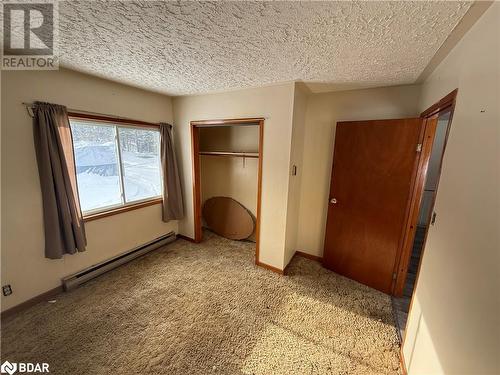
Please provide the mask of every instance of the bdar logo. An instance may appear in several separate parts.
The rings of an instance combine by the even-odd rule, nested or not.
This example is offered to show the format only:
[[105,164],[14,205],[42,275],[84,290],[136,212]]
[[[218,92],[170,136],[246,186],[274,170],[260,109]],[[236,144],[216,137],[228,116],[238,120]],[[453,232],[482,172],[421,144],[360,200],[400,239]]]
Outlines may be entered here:
[[11,375],[14,374],[17,370],[17,363],[10,363],[9,361],[5,361],[0,367],[1,373],[7,373]]

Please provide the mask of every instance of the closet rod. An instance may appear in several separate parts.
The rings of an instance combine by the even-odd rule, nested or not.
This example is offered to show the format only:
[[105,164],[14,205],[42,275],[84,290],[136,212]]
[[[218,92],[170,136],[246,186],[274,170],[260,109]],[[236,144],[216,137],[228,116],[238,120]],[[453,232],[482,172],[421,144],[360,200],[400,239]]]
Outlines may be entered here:
[[200,150],[199,154],[201,155],[222,156],[239,157],[248,158],[259,158],[259,154],[257,153],[236,152],[215,152],[210,151],[202,152]]

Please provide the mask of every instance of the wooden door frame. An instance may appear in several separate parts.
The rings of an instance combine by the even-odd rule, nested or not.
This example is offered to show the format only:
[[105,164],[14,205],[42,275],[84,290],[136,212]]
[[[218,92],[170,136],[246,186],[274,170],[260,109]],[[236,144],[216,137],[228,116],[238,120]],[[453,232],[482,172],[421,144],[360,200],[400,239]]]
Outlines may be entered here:
[[[394,273],[396,276],[394,279],[392,289],[392,295],[397,296],[402,296],[407,275],[410,258],[412,253],[413,243],[420,211],[420,205],[423,194],[429,160],[431,153],[435,135],[437,118],[442,114],[450,111],[450,115],[442,153],[439,174],[441,174],[442,161],[445,151],[453,117],[458,89],[455,89],[443,98],[421,113],[420,117],[425,121],[420,141],[422,148],[417,162],[417,166],[412,183],[412,190],[408,204],[407,217],[402,238],[402,243],[398,259],[396,260]],[[427,230],[424,239],[415,282],[415,288],[417,283],[426,242]],[[431,213],[433,210],[436,195],[435,193],[431,206]],[[436,192],[439,185],[439,177],[436,188]],[[410,310],[413,300],[413,294],[410,306]]]
[[255,232],[256,244],[255,263],[259,265],[260,233],[261,203],[262,187],[263,144],[264,126],[264,118],[240,118],[238,119],[199,120],[190,122],[191,132],[192,153],[191,154],[192,158],[193,200],[194,224],[194,242],[198,243],[202,241],[201,179],[200,168],[199,131],[200,128],[221,126],[223,127],[239,125],[254,125],[259,127],[258,164],[257,208]]

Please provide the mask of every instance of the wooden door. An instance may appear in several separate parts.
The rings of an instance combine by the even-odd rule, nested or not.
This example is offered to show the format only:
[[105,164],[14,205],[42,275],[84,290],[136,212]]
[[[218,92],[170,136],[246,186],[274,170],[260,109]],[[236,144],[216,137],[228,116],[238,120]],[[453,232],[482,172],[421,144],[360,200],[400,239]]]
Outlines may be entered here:
[[389,294],[394,278],[395,267],[401,246],[409,207],[409,202],[418,163],[418,145],[423,134],[423,119],[409,119],[341,122],[337,124],[330,192],[323,263],[325,267],[343,275]]

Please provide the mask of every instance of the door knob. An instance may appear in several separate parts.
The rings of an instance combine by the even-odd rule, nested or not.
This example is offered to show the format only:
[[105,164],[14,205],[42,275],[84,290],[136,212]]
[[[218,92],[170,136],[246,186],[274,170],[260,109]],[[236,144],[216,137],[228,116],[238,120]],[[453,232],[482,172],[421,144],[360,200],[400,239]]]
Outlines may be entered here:
[[334,198],[330,199],[330,201],[331,204],[336,204],[337,202],[338,201]]

